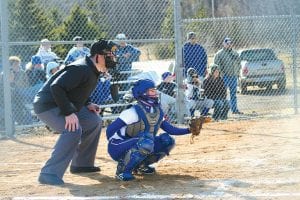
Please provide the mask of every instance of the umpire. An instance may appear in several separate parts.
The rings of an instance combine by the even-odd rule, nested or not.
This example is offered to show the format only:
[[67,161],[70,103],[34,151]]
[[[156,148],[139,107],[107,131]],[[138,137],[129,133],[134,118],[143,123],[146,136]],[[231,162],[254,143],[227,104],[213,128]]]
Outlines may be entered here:
[[51,156],[42,169],[38,181],[43,184],[56,185],[64,185],[63,176],[70,162],[71,162],[70,171],[74,173],[95,172],[100,171],[99,167],[94,166],[95,157],[101,130],[102,122],[99,116],[100,109],[98,105],[94,104],[89,101],[89,96],[96,86],[100,74],[105,73],[108,69],[116,66],[114,51],[117,45],[111,41],[101,39],[91,45],[91,55],[73,62],[53,75],[44,85],[40,91],[36,95],[34,99],[34,110],[38,118],[54,130],[61,134],[55,145]]

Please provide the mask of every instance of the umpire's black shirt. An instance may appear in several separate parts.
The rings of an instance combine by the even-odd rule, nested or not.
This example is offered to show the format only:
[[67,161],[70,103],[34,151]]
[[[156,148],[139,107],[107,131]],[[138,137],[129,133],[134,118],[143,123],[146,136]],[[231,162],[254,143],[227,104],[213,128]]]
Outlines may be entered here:
[[97,85],[98,78],[101,72],[97,70],[95,65],[89,57],[84,58],[76,61],[67,66],[56,73],[48,80],[35,96],[33,104],[35,113],[38,114],[44,112],[53,108],[57,107],[61,110],[61,114],[67,116],[71,114],[79,111],[84,105],[88,103],[89,97],[91,93]]

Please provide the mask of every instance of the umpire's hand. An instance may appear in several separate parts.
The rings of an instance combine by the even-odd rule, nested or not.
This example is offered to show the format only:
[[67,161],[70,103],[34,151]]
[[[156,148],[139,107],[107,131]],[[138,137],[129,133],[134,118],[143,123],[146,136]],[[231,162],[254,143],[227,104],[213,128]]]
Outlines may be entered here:
[[65,117],[65,121],[66,121],[65,125],[65,129],[66,129],[71,132],[73,132],[78,129],[79,125],[79,121],[77,115],[73,113]]

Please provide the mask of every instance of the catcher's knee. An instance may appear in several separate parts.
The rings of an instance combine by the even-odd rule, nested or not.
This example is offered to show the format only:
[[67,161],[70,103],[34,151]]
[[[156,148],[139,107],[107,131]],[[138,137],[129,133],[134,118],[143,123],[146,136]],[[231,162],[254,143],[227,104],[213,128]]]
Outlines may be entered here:
[[69,134],[73,133],[79,136],[79,138],[80,138],[82,134],[82,130],[83,131],[81,126],[78,127],[78,128],[73,131],[69,131],[68,129],[63,130],[62,133],[63,134]]
[[154,143],[153,139],[149,138],[140,138],[138,142],[137,143],[137,147],[138,151],[142,153],[143,154],[147,155],[151,154],[154,150]]
[[160,135],[160,139],[163,145],[167,147],[173,147],[175,144],[175,139],[172,137],[167,133],[164,133]]

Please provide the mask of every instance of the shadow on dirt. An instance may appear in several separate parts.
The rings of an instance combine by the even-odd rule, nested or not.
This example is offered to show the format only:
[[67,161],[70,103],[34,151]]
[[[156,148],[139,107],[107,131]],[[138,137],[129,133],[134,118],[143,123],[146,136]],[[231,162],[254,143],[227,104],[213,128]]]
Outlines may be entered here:
[[[155,199],[159,198],[170,199],[175,199],[178,197],[184,197],[188,195],[192,197],[209,197],[210,195],[214,195],[220,197],[224,195],[241,196],[243,195],[230,189],[231,188],[246,188],[251,187],[251,184],[237,180],[222,179],[218,180],[212,180],[206,179],[202,180],[193,176],[187,175],[161,174],[141,176],[136,176],[135,180],[127,182],[117,180],[113,177],[107,176],[97,173],[86,175],[86,177],[100,182],[96,184],[82,185],[79,183],[66,183],[64,187],[69,189],[70,193],[74,196],[96,196],[102,199],[105,198],[109,199],[113,198],[120,199]],[[252,200],[252,197],[246,197],[242,198]]]
[[6,140],[10,140],[17,143],[24,145],[35,147],[45,149],[50,149],[54,148],[52,146],[48,146],[35,143],[31,142],[26,142],[19,139],[15,137],[10,137],[5,139]]

